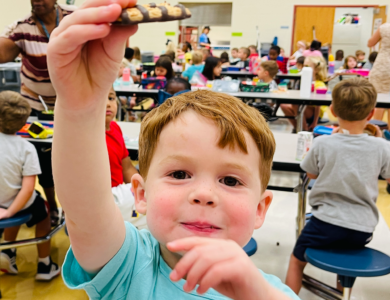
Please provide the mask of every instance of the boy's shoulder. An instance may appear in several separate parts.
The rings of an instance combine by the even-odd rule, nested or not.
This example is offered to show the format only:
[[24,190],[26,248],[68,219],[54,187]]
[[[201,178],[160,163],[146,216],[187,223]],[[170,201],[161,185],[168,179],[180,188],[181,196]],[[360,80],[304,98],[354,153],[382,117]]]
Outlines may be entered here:
[[28,141],[19,136],[15,135],[12,135],[4,134],[0,132],[0,139],[1,143],[0,144],[5,143],[3,144],[9,146],[10,144],[12,148],[22,148],[27,150],[34,149],[36,148]]

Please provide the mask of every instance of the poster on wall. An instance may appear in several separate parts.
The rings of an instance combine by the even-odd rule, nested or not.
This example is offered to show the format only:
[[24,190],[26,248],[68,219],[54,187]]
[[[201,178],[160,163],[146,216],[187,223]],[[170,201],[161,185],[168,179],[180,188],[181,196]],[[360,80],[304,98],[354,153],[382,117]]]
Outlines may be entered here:
[[69,5],[74,5],[75,1],[76,0],[66,0],[66,4]]
[[[373,33],[375,33],[381,25],[382,23],[382,18],[378,18],[374,20]],[[372,50],[375,51],[379,51],[380,45],[380,43],[377,43],[373,48],[372,46]]]

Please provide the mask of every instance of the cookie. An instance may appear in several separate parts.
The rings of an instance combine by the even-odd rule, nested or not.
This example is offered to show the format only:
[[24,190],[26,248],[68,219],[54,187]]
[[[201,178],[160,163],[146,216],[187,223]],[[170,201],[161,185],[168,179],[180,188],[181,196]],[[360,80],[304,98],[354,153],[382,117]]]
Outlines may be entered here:
[[184,7],[184,5],[180,4],[173,6],[165,2],[158,5],[151,3],[143,5],[136,5],[135,7],[123,9],[121,15],[118,19],[114,24],[127,25],[131,25],[141,23],[156,22],[160,22],[185,19],[191,17],[191,13],[188,8]]
[[368,123],[365,128],[364,131],[364,133],[366,133],[371,136],[376,136],[377,128],[373,125],[369,123]]

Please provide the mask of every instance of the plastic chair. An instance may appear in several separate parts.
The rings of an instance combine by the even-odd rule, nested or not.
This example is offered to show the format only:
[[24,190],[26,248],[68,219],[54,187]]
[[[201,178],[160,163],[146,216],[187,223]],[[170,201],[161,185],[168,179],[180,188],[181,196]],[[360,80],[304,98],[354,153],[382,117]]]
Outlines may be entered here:
[[256,241],[252,238],[251,238],[247,245],[243,248],[245,252],[246,252],[248,256],[251,256],[255,254],[257,250],[257,245]]
[[373,277],[386,275],[390,273],[390,257],[379,251],[366,247],[367,248],[355,249],[307,249],[305,255],[305,259],[311,264],[319,268],[329,272],[335,273],[338,275],[340,282],[343,287],[342,299],[340,294],[338,295],[336,290],[305,275],[304,278],[304,286],[314,292],[312,289],[316,289],[321,291],[328,296],[323,299],[337,299],[348,300],[350,296],[350,291],[355,281],[356,277]]
[[[11,227],[18,226],[24,224],[29,221],[32,217],[32,215],[31,214],[27,214],[25,215],[21,215],[16,217],[5,219],[0,220],[0,229],[3,229]],[[2,298],[2,295],[0,290],[0,298]],[[0,251],[1,253],[1,249]]]

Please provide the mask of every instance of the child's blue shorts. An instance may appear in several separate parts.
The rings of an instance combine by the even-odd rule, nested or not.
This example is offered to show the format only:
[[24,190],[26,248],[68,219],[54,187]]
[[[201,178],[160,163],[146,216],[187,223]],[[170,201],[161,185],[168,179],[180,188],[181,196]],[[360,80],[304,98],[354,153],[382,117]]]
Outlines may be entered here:
[[302,232],[297,241],[292,254],[299,260],[305,262],[304,254],[307,248],[311,248],[324,249],[328,248],[335,249],[351,249],[362,248],[372,240],[372,233],[368,233],[345,228],[324,222],[312,216],[302,231]]

